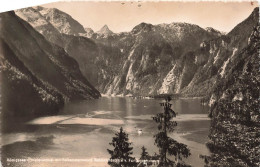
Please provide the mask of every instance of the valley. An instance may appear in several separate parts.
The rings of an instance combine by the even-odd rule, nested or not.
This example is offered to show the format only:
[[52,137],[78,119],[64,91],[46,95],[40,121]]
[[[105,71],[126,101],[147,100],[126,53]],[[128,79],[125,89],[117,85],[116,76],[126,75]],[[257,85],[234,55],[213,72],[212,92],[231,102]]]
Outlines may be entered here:
[[[134,155],[138,157],[141,146],[147,141],[153,143],[153,138],[155,126],[151,121],[152,114],[156,114],[161,109],[159,105],[163,98],[169,95],[173,98],[173,109],[180,113],[176,118],[179,125],[171,137],[189,146],[193,154],[184,162],[193,166],[259,166],[259,129],[260,118],[258,109],[259,89],[260,78],[259,73],[259,7],[255,8],[245,20],[235,26],[230,32],[224,33],[211,27],[203,28],[197,25],[183,22],[152,24],[143,22],[133,27],[131,31],[115,33],[105,24],[98,32],[82,25],[67,13],[55,8],[49,8],[37,6],[1,13],[0,49],[1,71],[1,137],[3,141],[1,152],[5,158],[9,156],[17,158],[22,149],[27,151],[23,158],[33,157],[34,154],[45,158],[64,156],[94,158],[108,158],[108,154],[103,151],[104,147],[108,147],[108,138],[122,126],[130,134],[130,138],[135,144]],[[147,146],[151,154],[158,151],[154,144]],[[138,136],[136,128],[143,129],[143,135]],[[27,165],[21,163],[17,165],[23,166]],[[89,148],[93,151],[85,152]],[[13,126],[14,121],[18,124]]]

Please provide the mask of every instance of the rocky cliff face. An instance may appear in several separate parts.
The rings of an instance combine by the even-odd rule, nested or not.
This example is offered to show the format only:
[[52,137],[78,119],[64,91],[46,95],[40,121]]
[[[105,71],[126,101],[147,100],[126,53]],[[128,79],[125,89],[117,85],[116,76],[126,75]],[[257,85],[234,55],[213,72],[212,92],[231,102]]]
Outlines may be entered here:
[[[189,51],[198,48],[200,43],[204,40],[216,37],[198,26],[184,23],[178,23],[154,25],[143,23],[134,27],[132,31],[128,33],[122,33],[110,36],[106,39],[97,39],[96,41],[103,44],[103,45],[113,47],[120,51],[118,54],[121,55],[119,64],[113,64],[122,71],[117,71],[114,75],[106,86],[98,89],[107,94],[138,94],[143,95],[163,93],[174,93],[179,92],[190,78],[190,76],[183,75],[181,79],[177,79],[169,83],[171,88],[168,88],[168,86],[164,79],[171,70],[175,72],[174,76],[177,75],[180,77],[183,64],[186,64],[183,73],[187,74],[187,71],[191,70],[188,64],[192,61],[192,55],[188,54]],[[194,40],[197,36],[201,36],[200,40]],[[175,66],[176,71],[172,70]],[[181,88],[176,88],[180,85]],[[192,73],[187,75],[193,75]],[[196,68],[192,66],[191,68]]]
[[[259,10],[257,7],[252,14],[243,22],[234,28],[231,32],[226,35],[212,28],[208,28],[204,29],[196,25],[185,23],[177,23],[153,25],[152,24],[142,23],[134,27],[132,31],[117,34],[111,32],[107,26],[103,27],[101,31],[90,35],[70,36],[65,36],[63,47],[70,55],[76,59],[82,72],[99,91],[106,94],[138,94],[142,95],[168,93],[180,93],[189,96],[204,96],[211,92],[214,88],[216,81],[220,78],[224,79],[226,74],[226,70],[233,66],[233,60],[237,55],[246,45],[251,31],[258,21],[258,16]],[[29,21],[33,27],[35,25]],[[88,40],[86,37],[92,37]]]
[[[140,93],[140,95],[170,93],[180,93],[187,96],[205,96],[213,91],[216,81],[220,79],[225,79],[226,71],[234,65],[233,61],[238,55],[236,54],[245,47],[251,31],[258,21],[258,15],[259,11],[257,7],[248,18],[237,26],[227,35],[223,35],[214,31],[205,31],[198,26],[185,23],[178,23],[154,25],[143,23],[135,27],[131,32],[118,35],[120,37],[111,36],[112,39],[103,40],[104,43],[110,41],[110,45],[116,45],[122,52],[126,52],[122,54],[126,57],[121,69],[120,74],[115,76],[113,80],[107,85],[104,90],[99,89],[108,94],[129,94],[135,94]],[[249,30],[244,33],[238,33],[245,29]],[[113,44],[113,38],[118,40]]]
[[194,52],[197,52],[196,56],[198,61],[202,57],[202,63],[190,83],[181,92],[184,94],[190,94],[196,96],[206,95],[210,94],[213,90],[215,86],[217,81],[225,80],[226,76],[226,72],[235,65],[236,59],[241,59],[238,54],[242,50],[246,47],[250,34],[254,28],[257,24],[259,19],[259,8],[256,8],[248,18],[236,26],[231,32],[227,34],[215,39],[201,43],[201,48]]
[[251,33],[248,44],[244,49],[237,53],[239,55],[233,58],[233,66],[226,70],[225,80],[219,80],[216,84],[213,96],[215,97],[211,99],[212,104],[211,113],[212,120],[210,137],[211,141],[207,144],[213,154],[209,157],[206,158],[209,166],[260,166],[259,157],[259,142],[260,144],[259,133],[260,129],[259,125],[260,121],[259,112],[259,86],[260,82],[259,71],[259,62],[260,38],[259,33],[260,27],[258,24]]
[[[23,95],[27,93],[22,93],[23,85],[28,88],[28,96],[31,95],[36,98],[36,104],[40,104],[42,107],[45,103],[47,107],[53,104],[55,107],[55,99],[57,104],[61,104],[63,100],[68,101],[74,100],[98,98],[100,94],[83,76],[80,71],[77,62],[73,59],[60,47],[48,42],[42,35],[37,32],[26,22],[15,15],[14,12],[8,12],[0,14],[1,22],[1,30],[0,35],[3,44],[1,48],[4,54],[3,61],[5,74],[4,76],[5,82],[15,86],[11,89],[7,83],[6,86],[7,93],[6,97],[11,97],[5,101],[12,103],[12,98],[16,95],[15,91],[19,91]],[[34,99],[28,104],[28,108],[33,108]],[[11,64],[16,62],[16,59],[18,64]],[[43,102],[39,103],[41,99]],[[44,100],[47,100],[46,104]],[[7,57],[10,55],[11,58]],[[22,82],[21,85],[18,83]]]

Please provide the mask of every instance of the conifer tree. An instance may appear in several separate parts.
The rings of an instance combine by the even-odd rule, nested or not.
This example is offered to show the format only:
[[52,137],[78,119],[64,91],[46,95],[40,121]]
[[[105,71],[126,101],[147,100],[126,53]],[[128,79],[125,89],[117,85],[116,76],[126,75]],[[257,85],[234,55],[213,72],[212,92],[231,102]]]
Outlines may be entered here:
[[142,150],[140,159],[140,163],[139,163],[138,167],[143,167],[152,165],[152,162],[150,161],[151,159],[151,157],[146,150],[147,150],[144,146],[140,149]]
[[147,151],[145,150],[147,150],[144,146],[140,149],[142,150],[140,160],[146,160],[150,158],[150,157]]
[[[162,103],[159,104],[164,107],[164,112],[162,113],[158,113],[155,117],[154,115],[153,120],[158,124],[158,128],[159,132],[154,136],[156,145],[159,149],[159,153],[160,158],[159,167],[180,166],[185,166],[184,164],[178,163],[179,162],[177,161],[182,159],[182,157],[188,158],[186,157],[190,156],[190,150],[188,149],[186,145],[179,143],[175,140],[169,137],[168,136],[168,132],[173,132],[175,127],[176,127],[178,122],[170,120],[174,117],[176,117],[176,113],[171,109],[172,104],[169,103],[171,99],[170,97],[166,97],[166,102]],[[170,156],[175,156],[175,159],[177,162],[172,161],[172,160],[168,158],[168,154]]]
[[111,156],[108,163],[111,167],[132,167],[137,165],[135,158],[130,156],[134,153],[132,152],[133,148],[131,145],[132,143],[129,142],[128,134],[124,132],[122,127],[121,127],[119,132],[115,134],[116,136],[112,138],[112,142],[108,144],[113,145],[114,149],[112,150],[107,149],[108,152]]

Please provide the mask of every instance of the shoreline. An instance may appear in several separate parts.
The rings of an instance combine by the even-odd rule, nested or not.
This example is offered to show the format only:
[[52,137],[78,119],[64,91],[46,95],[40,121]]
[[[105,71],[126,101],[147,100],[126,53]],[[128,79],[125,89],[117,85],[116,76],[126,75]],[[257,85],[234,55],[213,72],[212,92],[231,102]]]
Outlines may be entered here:
[[[102,94],[101,92],[101,97],[136,97],[131,94],[124,95],[122,94],[114,95],[116,94],[110,94],[112,95],[106,94]],[[197,96],[193,97],[180,97],[177,99],[202,99],[205,97],[203,96]],[[143,97],[139,99],[164,99],[162,98],[154,98],[147,96],[137,96],[139,97]]]

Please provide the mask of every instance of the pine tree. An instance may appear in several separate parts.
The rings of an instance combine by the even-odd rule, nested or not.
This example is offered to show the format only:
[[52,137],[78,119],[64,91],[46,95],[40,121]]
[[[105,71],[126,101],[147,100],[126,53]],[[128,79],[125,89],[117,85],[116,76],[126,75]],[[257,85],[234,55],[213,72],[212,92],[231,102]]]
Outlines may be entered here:
[[[155,117],[154,115],[153,120],[158,124],[158,128],[159,132],[154,136],[155,140],[155,143],[159,149],[160,155],[159,153],[160,159],[159,167],[177,166],[184,165],[179,163],[178,162],[179,158],[181,161],[182,157],[186,158],[191,155],[190,154],[190,150],[188,149],[186,145],[179,143],[175,140],[169,137],[168,136],[168,132],[173,132],[175,127],[177,126],[177,122],[175,121],[171,121],[172,117],[176,117],[176,113],[171,109],[172,104],[169,103],[171,99],[170,97],[166,97],[166,102],[162,103],[159,104],[164,107],[164,112],[162,113],[158,113]],[[167,156],[168,153],[170,156],[174,155],[177,162],[170,160]]]
[[135,158],[131,157],[132,153],[133,155],[132,149],[133,151],[133,147],[130,147],[131,144],[133,144],[129,142],[128,134],[127,134],[124,132],[122,127],[121,127],[119,132],[115,134],[117,136],[113,137],[113,138],[111,143],[108,143],[114,147],[114,150],[111,150],[107,149],[108,153],[112,156],[111,157],[108,163],[111,167],[131,167],[136,166],[136,162]]
[[140,149],[142,150],[140,160],[146,160],[150,158],[150,157],[147,151],[145,150],[147,150],[144,146]]
[[139,163],[138,167],[143,167],[152,165],[152,162],[150,161],[151,159],[151,157],[146,150],[147,150],[144,146],[140,149],[142,150],[140,160],[140,165]]

